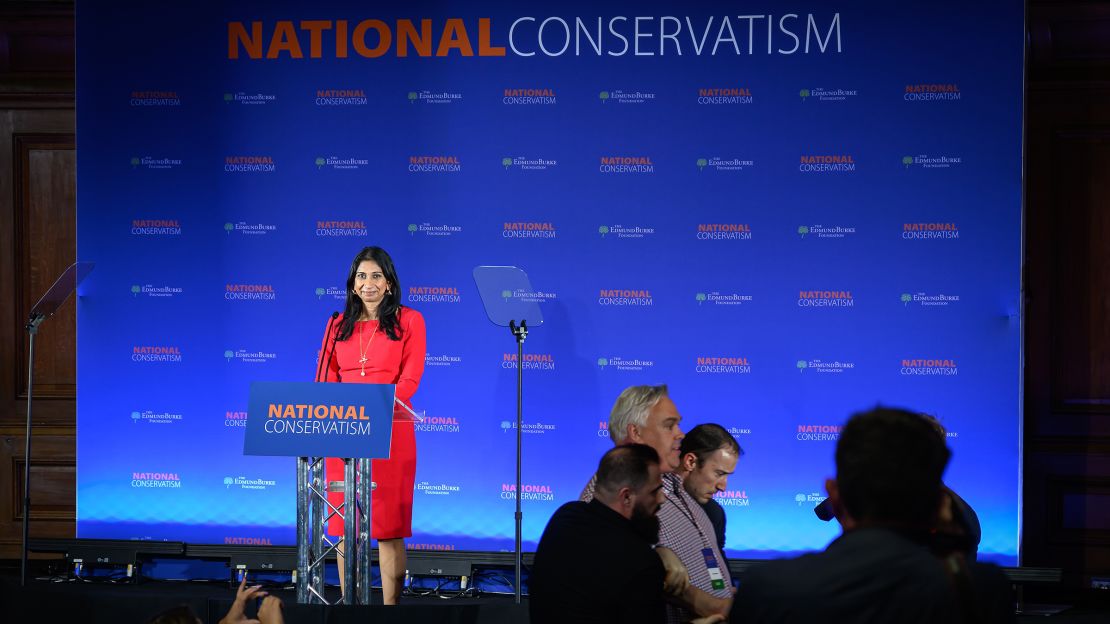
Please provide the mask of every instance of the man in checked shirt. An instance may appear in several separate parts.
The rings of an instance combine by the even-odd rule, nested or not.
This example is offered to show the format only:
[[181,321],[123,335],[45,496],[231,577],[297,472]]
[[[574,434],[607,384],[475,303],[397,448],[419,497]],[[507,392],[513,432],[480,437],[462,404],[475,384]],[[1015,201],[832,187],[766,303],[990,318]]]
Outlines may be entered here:
[[[652,386],[631,386],[623,391],[613,406],[609,421],[609,435],[615,445],[637,443],[652,446],[660,456],[664,496],[664,502],[658,513],[660,524],[660,555],[669,569],[676,567],[668,559],[673,551],[688,573],[689,583],[670,597],[667,612],[667,623],[686,622],[696,617],[728,613],[732,602],[733,589],[729,572],[716,542],[713,525],[699,504],[684,488],[682,478],[674,473],[680,462],[680,445],[683,435],[680,425],[681,417],[673,401],[669,398],[666,385]],[[596,482],[596,474],[581,493],[580,500],[592,501]]]

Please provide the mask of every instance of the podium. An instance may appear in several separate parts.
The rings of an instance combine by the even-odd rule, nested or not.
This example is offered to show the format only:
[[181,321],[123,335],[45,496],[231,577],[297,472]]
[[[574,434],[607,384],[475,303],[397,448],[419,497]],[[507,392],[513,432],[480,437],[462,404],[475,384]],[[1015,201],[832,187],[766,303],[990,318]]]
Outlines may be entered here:
[[[340,554],[338,542],[329,537],[324,530],[329,519],[337,514],[343,517],[346,537],[342,542],[342,552],[345,562],[342,604],[370,604],[371,588],[371,459],[389,458],[395,398],[395,385],[378,384],[295,382],[255,382],[251,384],[244,444],[244,455],[296,456],[297,538],[297,567],[295,578],[297,602],[303,604],[329,604],[324,591],[324,566],[329,555]],[[343,482],[326,483],[324,461],[326,457],[341,457],[345,463]],[[337,507],[328,502],[327,493],[342,488],[345,502]]]

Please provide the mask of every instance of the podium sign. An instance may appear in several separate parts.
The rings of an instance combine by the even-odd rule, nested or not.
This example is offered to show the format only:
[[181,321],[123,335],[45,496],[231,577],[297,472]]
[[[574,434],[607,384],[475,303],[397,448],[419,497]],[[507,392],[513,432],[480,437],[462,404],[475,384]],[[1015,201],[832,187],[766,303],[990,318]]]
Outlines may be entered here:
[[320,456],[354,458],[389,458],[395,388],[392,384],[323,383],[309,382],[255,382],[251,384],[243,453],[247,455],[282,456]]

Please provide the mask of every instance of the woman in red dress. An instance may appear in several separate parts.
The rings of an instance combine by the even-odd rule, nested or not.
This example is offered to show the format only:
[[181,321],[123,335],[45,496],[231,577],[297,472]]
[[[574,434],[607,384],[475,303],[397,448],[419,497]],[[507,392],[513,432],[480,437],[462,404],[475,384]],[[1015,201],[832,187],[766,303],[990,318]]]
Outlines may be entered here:
[[[390,255],[379,247],[365,247],[353,260],[347,282],[347,299],[344,313],[330,324],[331,329],[324,338],[320,359],[326,358],[324,381],[396,384],[396,397],[411,409],[411,398],[418,388],[425,364],[426,340],[424,319],[419,312],[401,305],[401,289]],[[372,517],[371,534],[378,544],[384,604],[396,604],[401,592],[406,565],[405,537],[410,537],[416,460],[414,423],[404,406],[395,403],[390,458],[372,461],[371,471],[376,487],[372,494]],[[326,465],[328,483],[344,480],[342,460],[329,458]],[[335,514],[329,521],[328,531],[333,535],[343,535],[343,519]],[[329,501],[337,506],[343,502],[343,492],[329,492]]]

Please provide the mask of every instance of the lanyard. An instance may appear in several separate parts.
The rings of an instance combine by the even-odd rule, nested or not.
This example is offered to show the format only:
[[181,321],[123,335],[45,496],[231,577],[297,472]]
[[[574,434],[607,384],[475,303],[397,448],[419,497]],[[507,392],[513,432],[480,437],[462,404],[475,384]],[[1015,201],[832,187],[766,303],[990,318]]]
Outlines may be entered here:
[[[704,545],[708,548],[712,548],[712,545],[694,517],[692,511],[682,496],[682,493],[676,489],[677,499],[677,504],[675,498],[669,492],[665,492],[666,498],[674,505],[681,508],[682,515],[691,522],[701,538]],[[673,480],[671,480],[672,488],[674,485]],[[679,483],[679,488],[682,486]]]

